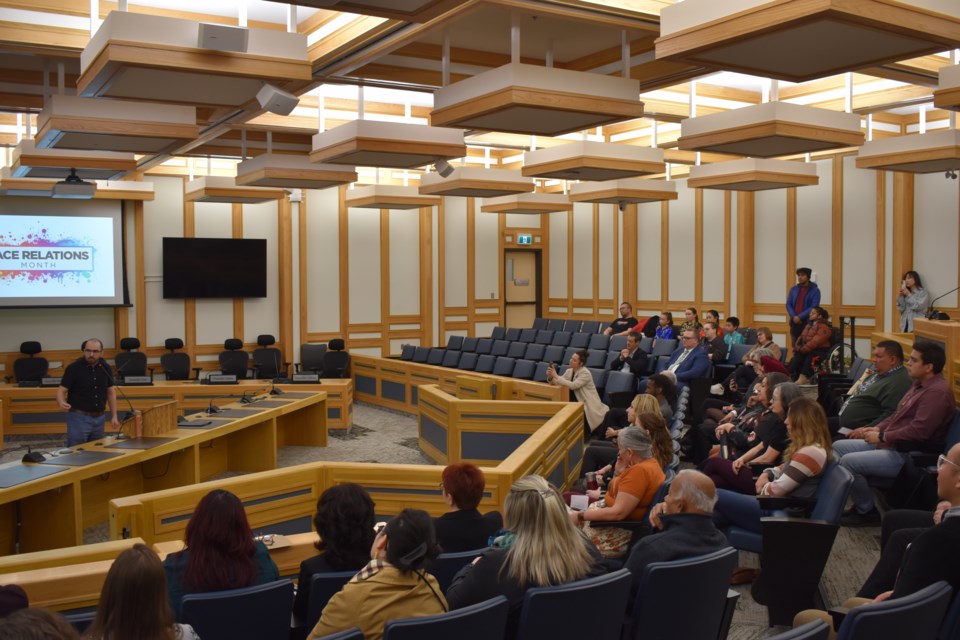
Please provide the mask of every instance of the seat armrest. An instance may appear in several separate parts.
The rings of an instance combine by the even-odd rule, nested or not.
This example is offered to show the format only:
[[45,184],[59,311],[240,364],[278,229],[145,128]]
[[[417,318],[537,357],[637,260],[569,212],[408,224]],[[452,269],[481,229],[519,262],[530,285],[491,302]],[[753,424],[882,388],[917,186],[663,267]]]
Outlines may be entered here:
[[832,619],[834,629],[839,629],[850,609],[845,607],[836,607],[828,610],[828,612]]
[[757,496],[758,501],[762,510],[770,510],[795,509],[800,508],[809,511],[816,505],[816,499],[812,498],[804,498],[789,496]]

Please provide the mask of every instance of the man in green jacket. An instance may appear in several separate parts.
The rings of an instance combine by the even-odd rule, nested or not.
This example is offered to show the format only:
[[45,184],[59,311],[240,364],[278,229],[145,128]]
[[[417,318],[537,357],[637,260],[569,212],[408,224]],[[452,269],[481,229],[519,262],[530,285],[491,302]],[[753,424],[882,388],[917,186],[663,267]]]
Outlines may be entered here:
[[873,352],[874,372],[860,382],[840,409],[838,435],[842,437],[860,437],[858,430],[865,427],[872,427],[895,412],[901,399],[909,388],[912,382],[903,364],[903,350],[899,343],[887,340],[878,343]]

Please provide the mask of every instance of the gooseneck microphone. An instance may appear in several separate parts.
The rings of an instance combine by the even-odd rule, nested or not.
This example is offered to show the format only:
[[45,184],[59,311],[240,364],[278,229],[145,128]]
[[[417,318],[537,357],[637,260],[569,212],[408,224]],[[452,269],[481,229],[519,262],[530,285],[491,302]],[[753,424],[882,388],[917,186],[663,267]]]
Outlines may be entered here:
[[286,392],[276,387],[276,381],[280,376],[279,365],[280,367],[280,361],[276,349],[273,353],[275,362],[275,375],[271,382],[270,395],[282,395]]
[[236,398],[235,394],[228,394],[211,398],[206,412],[209,415],[217,414],[222,412],[222,409],[214,404],[215,400],[227,398]]
[[926,318],[931,320],[936,319],[950,319],[948,318],[940,318],[940,312],[937,311],[934,306],[935,303],[946,296],[958,291],[960,287],[957,287],[952,290],[947,292],[936,298],[931,302],[925,315]]
[[100,358],[96,366],[102,369],[111,382],[113,387],[118,391],[123,399],[128,405],[129,411],[119,418],[119,424],[116,436],[117,440],[121,440],[127,437],[123,433],[123,425],[132,418],[136,416],[136,411],[128,397],[125,394],[121,386],[117,384],[116,380],[112,374],[109,365],[104,358]]

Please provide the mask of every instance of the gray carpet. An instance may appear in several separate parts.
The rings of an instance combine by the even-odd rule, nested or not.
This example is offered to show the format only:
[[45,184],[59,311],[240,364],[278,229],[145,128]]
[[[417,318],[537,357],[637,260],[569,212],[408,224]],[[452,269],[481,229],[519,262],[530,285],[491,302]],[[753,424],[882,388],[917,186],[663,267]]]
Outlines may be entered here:
[[[412,416],[360,403],[354,405],[353,424],[350,429],[333,431],[327,447],[283,446],[278,453],[278,466],[283,467],[323,460],[381,463],[434,464],[418,449],[417,420]],[[857,529],[841,528],[823,576],[822,589],[827,606],[837,606],[855,594],[871,570],[879,555],[879,527]],[[766,608],[751,600],[749,585],[736,587],[741,594],[729,636],[733,640],[749,640],[768,637],[783,631],[784,627],[768,627]],[[4,442],[6,449],[0,457],[0,462],[9,462],[21,458],[28,445],[40,451],[63,447],[63,436],[7,436]],[[85,544],[108,540],[107,523],[84,530]],[[758,566],[758,557],[754,554],[741,552],[740,566]],[[239,474],[228,473],[216,479]],[[14,447],[25,447],[14,452]]]

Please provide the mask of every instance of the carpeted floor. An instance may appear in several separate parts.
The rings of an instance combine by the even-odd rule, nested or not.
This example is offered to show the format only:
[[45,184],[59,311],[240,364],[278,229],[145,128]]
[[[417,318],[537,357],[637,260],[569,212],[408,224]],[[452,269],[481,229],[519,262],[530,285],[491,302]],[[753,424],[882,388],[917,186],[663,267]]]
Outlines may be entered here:
[[[278,466],[284,467],[316,461],[327,460],[380,463],[433,464],[418,448],[416,417],[356,402],[354,407],[353,426],[348,430],[330,432],[329,447],[282,447],[278,453]],[[879,556],[879,527],[857,529],[841,528],[823,576],[821,586],[827,606],[837,606],[857,592]],[[769,637],[786,629],[768,626],[766,608],[751,600],[749,585],[735,587],[741,594],[729,636],[730,640],[750,640]],[[49,450],[63,447],[63,438],[46,436],[28,437],[7,436],[5,440],[5,450],[0,456],[0,463],[20,459],[28,446],[36,450]],[[85,544],[108,540],[107,523],[84,530]],[[758,557],[754,554],[741,552],[740,566],[758,566]]]

